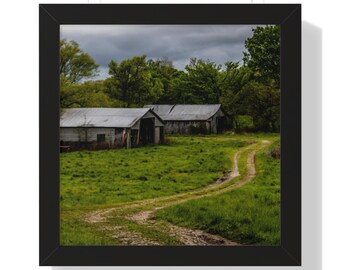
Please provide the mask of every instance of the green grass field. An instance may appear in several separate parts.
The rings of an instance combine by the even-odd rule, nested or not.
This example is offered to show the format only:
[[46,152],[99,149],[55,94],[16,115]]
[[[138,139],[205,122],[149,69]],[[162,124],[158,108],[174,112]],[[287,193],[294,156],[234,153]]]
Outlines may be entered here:
[[[100,226],[124,226],[128,232],[141,234],[147,238],[158,240],[162,243],[173,245],[179,244],[177,239],[169,236],[165,232],[132,222],[118,216],[113,217],[102,223],[91,224],[84,221],[84,217],[91,212],[133,202],[173,195],[179,195],[201,189],[213,183],[232,167],[232,156],[239,150],[262,138],[275,142],[271,147],[277,146],[279,136],[258,134],[254,135],[183,136],[170,136],[168,145],[151,146],[138,148],[96,151],[83,151],[60,154],[60,184],[61,232],[60,239],[62,245],[120,245],[120,240],[112,236],[110,232],[100,229]],[[164,220],[190,228],[198,228],[245,244],[277,244],[279,240],[279,207],[280,203],[279,174],[279,160],[268,156],[264,151],[257,154],[256,163],[258,174],[252,182],[242,187],[215,196],[193,200],[165,208],[156,213],[158,221]],[[246,155],[240,155],[239,166],[241,174],[245,171]],[[126,216],[130,211],[122,209],[120,216]]]
[[246,142],[236,141],[224,141],[217,138],[206,136],[208,137],[172,137],[170,145],[151,146],[131,149],[106,150],[102,151],[83,151],[61,154],[60,170],[61,184],[60,188],[61,194],[61,205],[62,209],[73,208],[94,208],[111,204],[151,198],[179,193],[208,185],[223,175],[223,171],[230,167],[230,158],[236,149],[244,146]]

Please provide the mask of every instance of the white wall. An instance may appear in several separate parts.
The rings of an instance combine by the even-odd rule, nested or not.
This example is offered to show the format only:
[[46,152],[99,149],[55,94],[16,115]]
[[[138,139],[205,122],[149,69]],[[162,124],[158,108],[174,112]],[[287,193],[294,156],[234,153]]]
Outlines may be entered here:
[[[0,114],[2,127],[6,127],[7,132],[0,132],[1,150],[1,194],[0,198],[1,216],[0,228],[1,250],[0,269],[38,270],[38,189],[38,137],[38,4],[37,0],[2,1],[0,12],[1,37],[0,48],[1,61],[0,70],[2,84]],[[322,270],[340,269],[340,261],[338,257],[338,251],[340,220],[339,214],[340,196],[339,156],[340,150],[339,136],[340,132],[339,117],[340,113],[339,64],[339,0],[304,0],[303,19],[310,35],[308,42],[303,45],[305,49],[312,48],[317,49],[319,31],[322,36],[322,60],[317,52],[314,57],[322,66],[322,82],[320,78],[320,68],[314,69],[306,59],[304,67],[309,72],[305,72],[304,83],[303,117],[304,125],[304,185],[312,187],[304,189],[304,204],[308,198],[311,206],[315,205],[310,195],[316,195],[315,200],[319,201],[321,190],[323,203],[322,210],[323,253]],[[307,245],[320,245],[317,229],[315,234],[310,231],[311,241],[304,244],[304,249],[312,249]],[[303,217],[307,218],[319,213],[319,208],[312,208],[307,206]],[[88,1],[43,0],[44,3],[87,3]],[[307,254],[306,260],[318,260],[319,252]],[[250,1],[210,1],[222,3],[250,3]],[[313,229],[320,224],[309,224],[304,221],[304,229],[310,225]],[[298,1],[265,1],[265,3],[300,2]],[[322,174],[322,184],[314,181]],[[322,92],[315,91],[318,85],[322,85]],[[90,1],[90,3],[98,2],[107,3],[115,1]],[[323,158],[322,172],[320,167],[321,153]],[[136,0],[126,2],[145,2]],[[254,0],[255,4],[264,2]],[[318,265],[309,268],[317,269]],[[184,1],[188,2],[205,2],[199,1]],[[313,58],[310,51],[309,58]],[[322,109],[322,118],[319,116]],[[241,270],[246,268],[236,268]]]
[[72,142],[76,142],[81,141],[83,142],[86,141],[85,137],[87,137],[87,142],[97,141],[97,134],[105,134],[105,141],[109,143],[114,143],[115,139],[120,140],[121,140],[121,135],[122,133],[117,132],[116,133],[114,128],[60,128],[60,140]]

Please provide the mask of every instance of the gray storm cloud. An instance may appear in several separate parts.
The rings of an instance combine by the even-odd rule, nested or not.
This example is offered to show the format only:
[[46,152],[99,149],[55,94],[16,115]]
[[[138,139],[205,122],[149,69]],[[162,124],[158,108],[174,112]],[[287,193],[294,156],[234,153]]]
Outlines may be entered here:
[[193,57],[212,60],[218,64],[223,64],[228,61],[241,61],[244,49],[244,41],[253,34],[251,29],[256,26],[248,25],[195,25],[191,26],[185,25],[108,25],[104,26],[92,25],[63,25],[61,28],[61,38],[77,41],[85,52],[89,53],[100,66],[100,76],[96,79],[102,79],[107,77],[107,66],[111,58],[119,62],[125,59],[138,55],[147,55],[148,58],[155,59],[165,56],[172,60],[175,67],[183,70],[185,65],[189,63],[189,59]]

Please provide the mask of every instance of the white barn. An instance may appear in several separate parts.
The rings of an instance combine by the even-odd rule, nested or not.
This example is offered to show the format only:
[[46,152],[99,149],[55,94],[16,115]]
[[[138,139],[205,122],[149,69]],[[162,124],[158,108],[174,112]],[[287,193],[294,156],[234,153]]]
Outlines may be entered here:
[[193,134],[197,133],[210,134],[214,134],[222,132],[225,128],[225,122],[226,118],[224,113],[221,108],[221,104],[190,105],[188,104],[177,104],[173,105],[147,105],[143,108],[151,108],[153,112],[157,113],[165,122],[165,133],[172,134]]
[[160,144],[164,139],[164,122],[156,113],[149,108],[70,108],[63,109],[60,118],[60,142],[61,146],[68,146],[77,149],[81,148],[98,149],[118,147],[124,147],[128,148],[148,144]]

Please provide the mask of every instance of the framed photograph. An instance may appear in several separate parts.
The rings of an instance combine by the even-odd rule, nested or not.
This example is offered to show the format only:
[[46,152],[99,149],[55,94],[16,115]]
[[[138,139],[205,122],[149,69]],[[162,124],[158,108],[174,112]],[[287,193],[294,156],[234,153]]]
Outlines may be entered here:
[[39,8],[40,24],[40,265],[45,266],[301,266],[301,4],[278,5],[184,4],[108,4],[41,4]]

